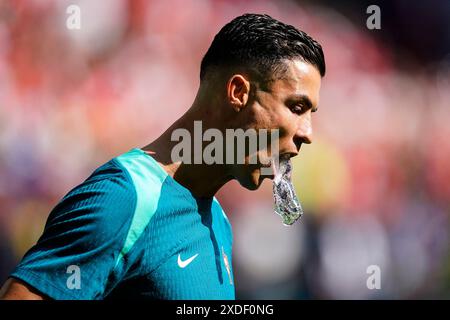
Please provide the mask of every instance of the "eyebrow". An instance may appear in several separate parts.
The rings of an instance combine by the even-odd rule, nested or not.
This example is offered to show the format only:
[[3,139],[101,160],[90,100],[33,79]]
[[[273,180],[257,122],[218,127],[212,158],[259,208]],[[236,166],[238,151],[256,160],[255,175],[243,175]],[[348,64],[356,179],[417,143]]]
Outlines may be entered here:
[[317,106],[313,108],[313,105],[310,99],[307,95],[301,94],[295,94],[290,96],[289,96],[287,100],[290,104],[296,103],[300,103],[304,104],[307,109],[311,109],[312,112],[316,112],[318,109],[318,107]]

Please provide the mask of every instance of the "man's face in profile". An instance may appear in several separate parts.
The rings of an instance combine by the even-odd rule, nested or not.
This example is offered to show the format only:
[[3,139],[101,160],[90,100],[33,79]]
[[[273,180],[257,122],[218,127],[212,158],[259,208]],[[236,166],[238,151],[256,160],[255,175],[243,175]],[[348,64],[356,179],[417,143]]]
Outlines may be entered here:
[[[298,59],[285,62],[287,71],[279,78],[273,81],[263,90],[257,88],[254,99],[250,102],[242,116],[246,117],[247,128],[262,129],[279,129],[279,147],[278,156],[296,156],[300,150],[301,143],[312,143],[312,113],[317,110],[319,99],[319,92],[321,84],[321,76],[317,68],[311,64]],[[235,176],[241,185],[253,191],[259,187],[266,176],[261,174],[261,164],[257,165],[237,165],[235,169]],[[258,156],[264,163],[268,163],[268,154],[259,149]],[[245,158],[247,164],[250,155]]]

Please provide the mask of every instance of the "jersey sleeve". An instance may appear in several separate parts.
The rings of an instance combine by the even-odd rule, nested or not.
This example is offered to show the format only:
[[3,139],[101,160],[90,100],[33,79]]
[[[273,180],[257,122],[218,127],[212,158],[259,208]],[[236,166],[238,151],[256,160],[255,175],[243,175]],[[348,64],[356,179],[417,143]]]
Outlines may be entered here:
[[23,281],[47,296],[54,299],[103,299],[109,290],[118,282],[123,275],[123,264],[117,264],[118,258],[129,228],[136,203],[136,194],[133,183],[127,172],[113,159],[95,171],[88,179],[68,193],[56,206],[51,212],[46,223],[44,231],[38,241],[25,255],[11,276]]

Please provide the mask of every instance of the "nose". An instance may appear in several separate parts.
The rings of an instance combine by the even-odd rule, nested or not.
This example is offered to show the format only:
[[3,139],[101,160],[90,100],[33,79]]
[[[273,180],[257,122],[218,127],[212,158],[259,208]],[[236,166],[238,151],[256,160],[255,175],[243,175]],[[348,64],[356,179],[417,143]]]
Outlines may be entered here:
[[312,142],[312,138],[313,130],[312,132],[311,114],[312,113],[308,112],[299,120],[299,124],[298,125],[297,130],[294,136],[294,142],[297,148],[297,151],[299,151],[302,143],[309,144],[313,143]]

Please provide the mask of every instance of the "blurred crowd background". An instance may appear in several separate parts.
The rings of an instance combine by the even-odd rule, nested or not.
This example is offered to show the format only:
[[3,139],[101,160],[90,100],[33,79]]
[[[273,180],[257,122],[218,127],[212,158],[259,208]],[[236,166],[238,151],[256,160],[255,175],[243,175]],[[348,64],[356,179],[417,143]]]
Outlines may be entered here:
[[[305,212],[301,220],[291,227],[283,226],[279,217],[274,214],[271,182],[266,180],[259,191],[244,191],[235,181],[225,185],[218,196],[233,225],[234,241],[233,257],[237,299],[377,299],[450,298],[450,1],[323,1],[89,0],[0,0],[0,279],[2,283],[26,251],[40,236],[49,212],[72,187],[80,183],[97,167],[112,158],[135,147],[142,147],[155,138],[190,107],[198,87],[200,61],[214,36],[225,23],[246,12],[265,13],[305,31],[323,44],[328,71],[322,83],[320,110],[313,117],[315,142],[304,146],[294,162],[294,183]],[[66,29],[67,7],[75,3],[81,8],[81,30]],[[381,30],[368,30],[366,7],[377,3],[381,10]],[[381,289],[369,290],[366,283],[370,264],[378,266],[381,272]]]

